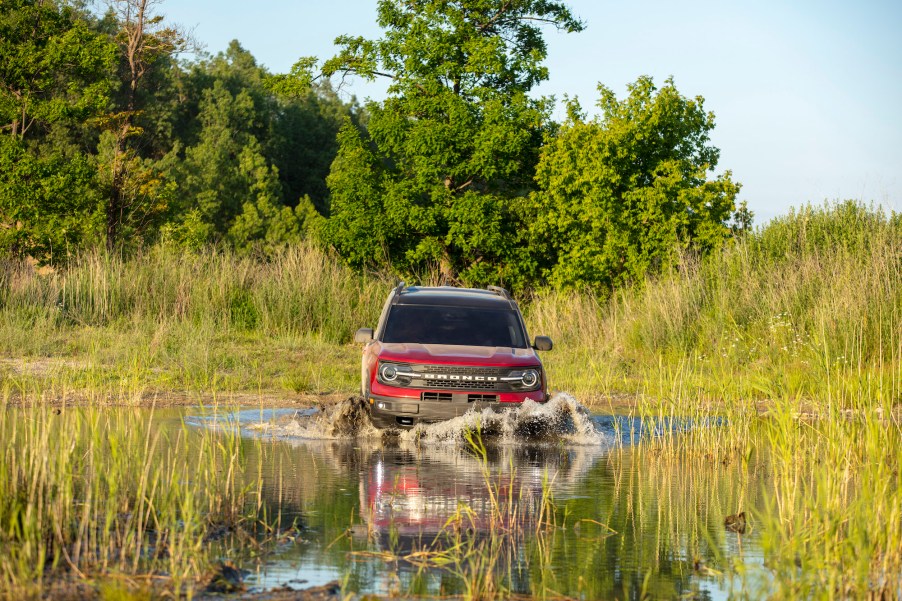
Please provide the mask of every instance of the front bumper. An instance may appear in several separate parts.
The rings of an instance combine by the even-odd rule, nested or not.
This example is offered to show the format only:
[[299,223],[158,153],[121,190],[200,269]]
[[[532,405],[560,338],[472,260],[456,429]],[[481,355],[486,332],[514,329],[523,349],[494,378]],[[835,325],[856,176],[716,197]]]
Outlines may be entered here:
[[[426,392],[418,396],[395,396],[371,393],[367,400],[372,422],[379,428],[411,428],[418,423],[434,423],[460,416],[470,410],[480,411],[484,409],[500,411],[517,406],[528,399],[540,402],[547,400],[545,393],[541,390],[523,393],[508,393],[501,395],[490,395],[499,397],[497,401],[485,401],[478,398],[485,395],[468,391],[412,391],[406,388],[405,393]],[[450,400],[429,400],[422,397],[432,393],[450,395]]]

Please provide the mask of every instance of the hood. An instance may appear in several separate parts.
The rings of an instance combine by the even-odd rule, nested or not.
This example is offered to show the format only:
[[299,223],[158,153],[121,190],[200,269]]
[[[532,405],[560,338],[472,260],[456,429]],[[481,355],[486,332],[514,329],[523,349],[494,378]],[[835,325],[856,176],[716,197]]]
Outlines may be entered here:
[[381,360],[427,364],[466,365],[512,367],[534,366],[541,363],[536,353],[532,348],[520,349],[508,347],[497,347],[442,345],[407,343],[381,343],[381,348],[377,356]]

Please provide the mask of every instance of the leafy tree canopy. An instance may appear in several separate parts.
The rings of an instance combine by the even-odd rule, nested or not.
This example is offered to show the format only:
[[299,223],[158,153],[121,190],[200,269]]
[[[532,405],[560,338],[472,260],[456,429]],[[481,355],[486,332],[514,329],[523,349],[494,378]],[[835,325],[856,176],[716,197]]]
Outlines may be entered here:
[[62,257],[88,243],[99,241],[103,226],[102,197],[97,180],[96,162],[90,157],[66,152],[68,148],[42,147],[39,152],[17,140],[4,136],[0,140],[0,248],[12,254],[45,258]]
[[640,279],[653,267],[666,265],[680,248],[705,252],[720,245],[731,233],[727,223],[736,211],[735,199],[740,188],[728,171],[713,179],[707,178],[717,165],[720,151],[710,144],[709,134],[714,126],[714,114],[705,111],[702,97],[683,97],[670,79],[658,90],[650,77],[642,77],[629,87],[629,97],[619,101],[611,89],[599,85],[601,117],[587,121],[577,104],[571,103],[569,119],[543,149],[537,175],[540,190],[532,195],[533,224],[532,238],[540,242],[533,250],[543,278],[556,287],[590,287],[601,290]]
[[352,73],[371,79],[380,76],[392,77],[390,92],[403,97],[417,96],[426,91],[422,86],[448,88],[456,94],[479,97],[524,93],[548,77],[547,68],[542,64],[548,52],[539,25],[547,24],[568,32],[581,31],[584,26],[563,3],[544,0],[416,0],[409,1],[379,0],[377,23],[386,31],[384,39],[368,40],[361,37],[341,36],[336,41],[343,49],[338,55],[325,63],[322,71],[329,76],[335,73]]
[[534,170],[543,134],[548,130],[549,102],[528,98],[529,90],[548,75],[542,63],[547,53],[540,26],[545,23],[567,31],[579,31],[583,27],[563,3],[540,0],[417,0],[404,2],[384,0],[379,3],[378,22],[385,30],[384,38],[375,40],[346,36],[337,39],[343,50],[323,66],[324,75],[354,74],[369,78],[390,77],[389,98],[382,104],[370,102],[366,133],[347,125],[339,138],[339,152],[328,181],[331,192],[331,214],[325,238],[355,266],[391,265],[408,274],[439,268],[446,280],[477,284],[502,281],[514,277],[514,255],[519,247],[516,203],[533,185]]
[[95,160],[82,151],[84,124],[102,117],[110,108],[115,87],[114,78],[117,56],[117,46],[106,36],[94,30],[91,21],[71,7],[51,1],[21,0],[3,0],[0,4],[0,248],[19,255],[58,256],[87,242],[96,240],[103,222],[98,217],[102,203]]
[[38,2],[34,0],[4,0],[0,5],[0,114],[0,129],[22,140],[36,123],[45,129],[52,124],[65,120],[90,118],[107,109],[113,89],[112,74],[115,68],[117,49],[112,41],[90,29],[89,24],[69,6],[59,6],[54,2]]
[[210,242],[225,241],[238,248],[247,249],[260,245],[271,246],[299,239],[316,219],[316,208],[326,211],[325,177],[336,152],[336,134],[345,117],[354,118],[354,106],[342,102],[325,81],[305,89],[273,91],[272,81],[281,81],[280,77],[271,75],[236,41],[232,41],[226,51],[192,66],[186,86],[191,89],[192,104],[183,139],[185,145],[166,158],[168,172],[178,183],[183,198],[174,218],[165,229],[167,238],[194,246]]
[[[389,268],[409,278],[475,285],[500,283],[516,289],[545,286],[610,289],[670,263],[675,252],[706,252],[751,225],[751,212],[734,202],[739,189],[729,173],[713,176],[720,155],[708,138],[715,121],[700,99],[683,97],[670,80],[659,90],[649,78],[639,78],[623,101],[601,86],[600,116],[589,120],[574,102],[562,127],[550,119],[551,99],[530,97],[535,85],[547,78],[544,30],[579,31],[584,27],[565,4],[551,0],[379,0],[380,39],[341,36],[339,53],[322,65],[322,77],[313,77],[314,58],[301,58],[288,74],[271,74],[235,40],[224,52],[185,63],[177,53],[191,45],[189,36],[154,12],[163,0],[111,0],[105,15],[92,14],[83,3],[58,0],[0,0],[0,251],[45,261],[100,242],[118,250],[163,240],[189,247],[213,243],[262,252],[316,232],[351,264],[361,268]],[[341,100],[327,77],[390,78],[388,99],[361,107]]]

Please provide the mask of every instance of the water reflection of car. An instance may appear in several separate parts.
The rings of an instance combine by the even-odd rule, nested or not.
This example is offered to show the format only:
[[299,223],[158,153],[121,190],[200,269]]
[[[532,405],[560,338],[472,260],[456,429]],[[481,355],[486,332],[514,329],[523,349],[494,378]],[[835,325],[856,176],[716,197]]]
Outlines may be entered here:
[[552,350],[551,338],[539,336],[530,344],[522,316],[516,303],[504,289],[492,286],[485,290],[448,287],[406,287],[402,283],[389,294],[376,329],[362,328],[355,334],[355,340],[366,343],[362,359],[361,389],[375,426],[409,428],[420,422],[436,422],[461,415],[471,408],[504,408],[530,400],[543,403],[548,399],[545,373],[537,351]]
[[[492,519],[516,519],[519,526],[534,526],[543,494],[543,485],[554,478],[559,483],[576,479],[594,462],[574,457],[583,450],[562,451],[544,448],[507,448],[496,450],[486,465],[463,449],[454,448],[436,448],[409,450],[398,448],[382,449],[371,454],[360,472],[360,512],[369,532],[382,535],[392,532],[404,539],[433,537],[455,521],[456,516],[465,515],[462,526],[480,531],[487,530]],[[500,514],[493,511],[493,507],[501,508]]]

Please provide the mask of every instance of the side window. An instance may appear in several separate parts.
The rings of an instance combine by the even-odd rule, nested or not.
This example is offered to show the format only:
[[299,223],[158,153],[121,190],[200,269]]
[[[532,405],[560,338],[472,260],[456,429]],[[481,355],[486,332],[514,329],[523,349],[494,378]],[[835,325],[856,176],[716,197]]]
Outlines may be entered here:
[[374,338],[376,340],[381,340],[384,331],[386,319],[392,303],[392,301],[395,295],[395,291],[392,291],[389,295],[385,303],[378,322]]
[[522,313],[519,308],[519,306],[515,304],[516,315],[517,315],[518,328],[520,332],[523,337],[524,343],[524,348],[529,348],[531,345],[530,339]]

